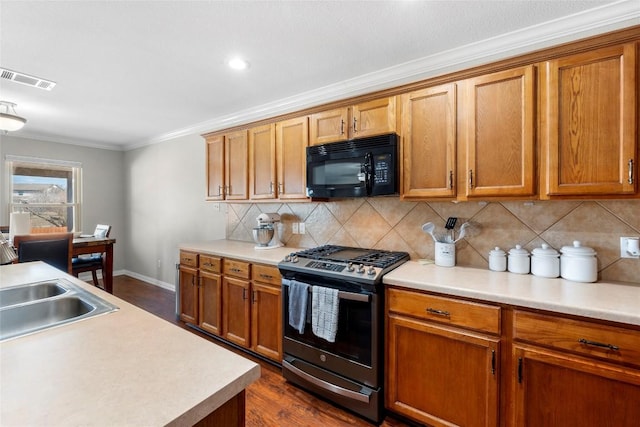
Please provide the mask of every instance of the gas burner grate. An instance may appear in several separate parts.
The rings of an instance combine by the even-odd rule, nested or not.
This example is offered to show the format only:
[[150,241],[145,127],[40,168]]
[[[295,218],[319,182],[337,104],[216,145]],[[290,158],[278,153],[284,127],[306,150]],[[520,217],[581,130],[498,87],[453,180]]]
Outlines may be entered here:
[[409,255],[405,252],[395,252],[382,250],[348,247],[333,245],[326,245],[301,251],[295,254],[299,257],[326,261],[341,262],[349,262],[382,268],[387,268],[399,262],[404,261],[409,259]]

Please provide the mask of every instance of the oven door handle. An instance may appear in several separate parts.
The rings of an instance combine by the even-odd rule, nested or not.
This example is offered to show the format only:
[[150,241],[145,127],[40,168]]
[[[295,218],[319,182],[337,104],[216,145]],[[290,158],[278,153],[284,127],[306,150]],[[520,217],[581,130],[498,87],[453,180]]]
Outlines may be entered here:
[[370,399],[370,396],[347,389],[317,378],[294,366],[286,360],[282,360],[283,368],[290,371],[309,382],[321,388],[342,396],[365,403],[369,403]]
[[[356,301],[361,302],[370,302],[370,294],[364,294],[342,291],[338,291],[338,298],[340,299]],[[289,286],[289,279],[282,279],[282,286]],[[309,294],[313,291],[309,288]]]

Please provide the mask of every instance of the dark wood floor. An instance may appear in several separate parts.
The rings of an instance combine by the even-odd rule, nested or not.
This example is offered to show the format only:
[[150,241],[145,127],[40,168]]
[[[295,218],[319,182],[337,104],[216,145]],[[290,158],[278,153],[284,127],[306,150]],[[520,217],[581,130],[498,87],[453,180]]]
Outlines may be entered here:
[[[114,280],[114,295],[179,326],[244,356],[260,364],[262,373],[261,378],[246,389],[246,425],[251,427],[266,426],[290,427],[299,426],[321,426],[325,427],[342,426],[373,426],[369,422],[349,412],[340,409],[329,403],[286,382],[282,376],[279,368],[253,357],[189,328],[183,323],[176,320],[175,311],[175,293],[126,276],[116,276]],[[403,427],[408,425],[388,415],[381,425],[387,427]]]

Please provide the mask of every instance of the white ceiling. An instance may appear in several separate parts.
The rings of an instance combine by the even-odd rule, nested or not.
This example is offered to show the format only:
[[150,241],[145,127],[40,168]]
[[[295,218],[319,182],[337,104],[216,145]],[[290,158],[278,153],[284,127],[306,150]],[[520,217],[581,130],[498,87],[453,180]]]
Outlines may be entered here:
[[[404,83],[593,34],[640,24],[640,2],[636,0],[564,1],[226,1],[0,1],[0,67],[55,81],[58,85],[49,92],[4,80],[0,81],[0,99],[18,104],[17,113],[28,120],[24,129],[11,135],[114,149],[128,149],[195,132],[202,133]],[[238,53],[250,60],[249,69],[234,73],[224,62]]]

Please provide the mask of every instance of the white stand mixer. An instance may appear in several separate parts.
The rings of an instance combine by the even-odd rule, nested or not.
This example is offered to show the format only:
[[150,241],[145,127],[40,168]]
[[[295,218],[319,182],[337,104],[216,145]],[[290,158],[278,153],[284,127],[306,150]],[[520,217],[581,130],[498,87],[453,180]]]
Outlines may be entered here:
[[283,245],[279,238],[278,225],[281,219],[279,214],[275,213],[262,213],[257,217],[258,227],[253,228],[253,236],[254,240],[258,245],[254,248],[259,250],[266,249],[271,249],[284,246]]

